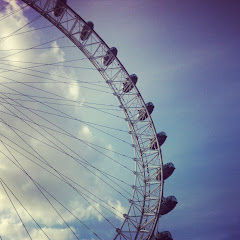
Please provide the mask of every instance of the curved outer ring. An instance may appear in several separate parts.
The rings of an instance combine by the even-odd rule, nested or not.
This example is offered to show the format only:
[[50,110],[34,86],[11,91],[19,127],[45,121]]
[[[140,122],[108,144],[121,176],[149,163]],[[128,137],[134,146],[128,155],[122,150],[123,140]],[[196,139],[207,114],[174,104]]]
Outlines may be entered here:
[[148,116],[147,120],[140,122],[137,118],[138,109],[144,107],[147,112],[146,106],[142,97],[136,86],[131,90],[131,93],[123,93],[122,88],[122,84],[126,79],[130,77],[125,68],[117,58],[107,67],[102,64],[101,60],[106,53],[110,48],[95,31],[92,31],[90,38],[84,41],[80,40],[80,33],[83,26],[86,23],[76,12],[66,5],[61,16],[56,17],[52,14],[56,1],[54,0],[21,0],[38,12],[54,25],[68,37],[84,54],[92,63],[100,73],[117,98],[124,113],[130,129],[129,133],[131,134],[132,138],[135,155],[135,185],[132,186],[133,190],[132,199],[129,200],[130,204],[128,213],[124,215],[125,219],[121,227],[115,230],[118,232],[114,239],[145,239],[150,240],[154,234],[160,215],[159,213],[163,194],[163,181],[156,181],[156,171],[160,168],[161,179],[163,179],[163,166],[161,150],[157,140],[158,149],[150,152],[148,148],[148,144],[150,139],[157,136],[156,130],[150,115],[147,111]]

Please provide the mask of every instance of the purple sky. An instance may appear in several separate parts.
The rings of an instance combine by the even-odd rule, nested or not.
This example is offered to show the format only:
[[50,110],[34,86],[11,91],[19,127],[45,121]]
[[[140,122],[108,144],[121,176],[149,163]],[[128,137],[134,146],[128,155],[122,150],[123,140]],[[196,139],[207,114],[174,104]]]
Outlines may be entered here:
[[[240,189],[238,185],[240,181],[240,168],[239,157],[240,153],[239,140],[240,130],[239,126],[240,118],[240,47],[240,2],[236,0],[225,1],[221,0],[193,0],[189,1],[155,0],[68,0],[68,5],[72,8],[86,21],[91,21],[96,25],[94,29],[110,47],[115,46],[118,50],[118,58],[130,74],[135,73],[138,77],[137,86],[146,102],[153,102],[155,107],[152,117],[157,131],[165,131],[168,137],[162,148],[164,163],[173,162],[176,168],[175,172],[165,183],[164,196],[173,195],[177,197],[179,203],[174,210],[160,219],[159,231],[169,230],[173,236],[174,240],[219,240],[240,239]],[[103,232],[107,232],[108,228],[99,230],[98,220],[90,222],[91,227]],[[55,34],[49,30],[49,39]],[[34,16],[28,12],[28,19]],[[81,237],[88,238],[87,234]]]

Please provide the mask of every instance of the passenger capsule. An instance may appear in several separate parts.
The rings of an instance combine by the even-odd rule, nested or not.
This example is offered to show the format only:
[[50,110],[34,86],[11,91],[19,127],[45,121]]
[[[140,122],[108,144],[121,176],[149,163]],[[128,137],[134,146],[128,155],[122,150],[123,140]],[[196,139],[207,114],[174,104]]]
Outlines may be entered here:
[[164,215],[168,213],[174,209],[178,202],[177,201],[176,197],[172,196],[167,196],[169,197],[163,198],[161,205],[160,212],[161,215]]
[[80,39],[83,41],[87,40],[90,36],[92,31],[94,28],[94,24],[90,21],[88,21],[88,22],[84,24],[82,31],[80,33]]
[[130,80],[128,77],[126,80],[123,84],[123,92],[127,93],[131,91],[136,84],[138,79],[138,78],[135,74],[131,74],[133,75],[130,75]]
[[65,7],[67,3],[67,0],[57,0],[55,6],[53,10],[53,13],[55,17],[58,17],[62,15]]
[[167,137],[166,133],[165,132],[161,132],[157,134],[157,139],[156,141],[156,137],[153,138],[150,143],[149,146],[150,149],[154,150],[158,149],[158,147],[157,142],[158,141],[160,148],[161,146],[165,141]]
[[171,233],[168,231],[164,231],[162,232],[158,232],[155,237],[155,240],[173,240]]
[[147,110],[150,115],[153,111],[154,107],[154,106],[152,102],[150,102],[146,104],[147,111],[146,112],[145,108],[139,109],[138,112],[139,112],[137,116],[138,120],[143,121],[148,117]]
[[103,65],[108,66],[113,62],[117,55],[117,51],[118,52],[116,48],[114,47],[111,48],[107,51],[105,56],[103,58]]
[[[167,163],[163,165],[163,180],[165,180],[169,177],[171,176],[175,169],[175,168],[174,164],[170,162],[171,163]],[[158,173],[156,179],[157,180],[159,180],[160,182],[161,178],[161,174],[158,169]]]

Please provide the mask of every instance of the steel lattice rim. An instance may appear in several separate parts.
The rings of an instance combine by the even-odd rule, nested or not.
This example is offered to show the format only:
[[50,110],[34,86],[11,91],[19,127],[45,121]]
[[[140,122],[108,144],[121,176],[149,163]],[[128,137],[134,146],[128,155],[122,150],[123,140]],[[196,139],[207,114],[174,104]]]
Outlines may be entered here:
[[[136,85],[129,94],[122,91],[122,84],[130,76],[118,58],[116,57],[114,61],[107,67],[102,64],[102,59],[110,48],[94,30],[92,32],[90,36],[87,40],[81,41],[79,35],[81,30],[86,23],[76,12],[66,5],[63,12],[59,17],[54,17],[53,12],[56,0],[21,0],[43,16],[54,25],[70,39],[83,53],[100,73],[105,81],[109,86],[120,103],[120,107],[123,111],[130,129],[129,133],[131,134],[135,154],[134,158],[135,164],[135,185],[133,185],[133,195],[131,200],[129,198],[130,206],[127,214],[123,214],[125,219],[121,227],[116,229],[116,235],[113,239],[151,239],[155,231],[160,215],[159,213],[163,194],[163,181],[156,181],[156,171],[160,169],[161,179],[163,179],[163,164],[161,150],[157,140],[158,149],[154,150],[149,150],[148,145],[151,138],[157,137],[157,133],[151,117],[147,110],[146,105]],[[138,109],[144,107],[149,117],[143,122],[139,121],[136,117]],[[132,212],[138,212],[142,215],[136,216],[131,216]]]

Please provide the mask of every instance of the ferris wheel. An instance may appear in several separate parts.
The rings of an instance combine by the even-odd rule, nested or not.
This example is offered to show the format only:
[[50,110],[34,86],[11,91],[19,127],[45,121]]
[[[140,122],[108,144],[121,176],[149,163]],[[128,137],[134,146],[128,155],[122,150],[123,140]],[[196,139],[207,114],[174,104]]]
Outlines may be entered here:
[[[41,48],[43,44],[38,44],[33,47],[7,54],[0,58],[2,68],[1,73],[2,82],[0,87],[1,91],[1,123],[7,130],[1,130],[1,155],[17,167],[22,174],[31,181],[31,187],[27,184],[23,185],[24,189],[33,188],[32,193],[41,195],[45,202],[44,208],[51,208],[69,229],[72,239],[84,239],[75,226],[74,217],[85,231],[89,231],[95,239],[138,240],[142,239],[151,240],[172,240],[171,232],[166,231],[158,232],[160,223],[161,217],[173,210],[177,203],[175,196],[163,197],[164,182],[173,172],[175,168],[172,163],[163,164],[161,148],[168,136],[163,132],[157,132],[151,117],[154,107],[152,102],[145,103],[137,87],[138,78],[136,74],[129,74],[117,57],[118,51],[116,47],[109,47],[105,42],[94,30],[94,23],[84,20],[72,9],[68,6],[66,0],[20,0],[24,3],[19,10],[30,7],[34,13],[38,13],[37,19],[42,17],[49,22],[65,35],[60,38],[68,38],[74,45],[74,52],[82,52],[85,57],[94,67],[97,73],[101,75],[105,83],[117,100],[120,108],[124,115],[124,121],[128,126],[127,135],[131,134],[132,142],[129,146],[134,150],[134,156],[130,158],[134,165],[134,170],[128,168],[128,161],[122,162],[106,155],[105,151],[115,153],[110,147],[106,149],[80,137],[72,131],[72,126],[65,127],[65,122],[59,122],[59,118],[74,121],[74,127],[79,123],[83,123],[87,126],[82,133],[88,133],[90,127],[94,128],[102,133],[126,143],[117,134],[113,134],[107,129],[115,127],[101,125],[101,123],[85,121],[71,115],[70,111],[65,111],[63,107],[69,103],[69,96],[66,94],[62,96],[60,91],[66,91],[64,87],[54,88],[51,84],[60,82],[48,78],[43,71],[39,71],[37,67],[61,66],[61,61],[52,64],[34,63],[30,67],[10,66],[7,58],[18,64],[18,54],[30,50]],[[70,188],[89,204],[91,211],[98,212],[99,219],[104,219],[109,225],[111,236],[97,233],[92,226],[88,226],[79,215],[80,213],[71,210],[55,195],[38,181],[39,168],[45,173],[62,183],[55,187],[61,190],[63,185]],[[95,181],[108,187],[111,191],[115,191],[128,202],[128,209],[119,208],[95,194],[95,187],[93,182],[90,189],[85,188],[72,178],[72,173],[68,171],[68,163],[64,164],[59,171],[57,158],[68,158],[75,161],[88,173],[94,174]],[[0,176],[1,189],[10,203],[22,227],[26,231],[27,239],[34,239],[34,232],[28,231],[34,223],[40,230],[43,239],[53,239],[48,235],[46,226],[39,221],[37,216],[33,217],[31,213],[11,188],[3,176]],[[88,162],[76,149],[80,142],[85,145],[80,149],[89,148],[109,159],[115,164],[121,167],[134,177],[134,183],[130,185],[117,177],[114,173],[110,174],[105,168],[111,168],[111,164],[100,168],[97,163]],[[85,106],[100,112],[105,118],[107,114],[120,118],[108,110],[112,105],[97,103],[93,106],[90,102],[85,102]],[[32,70],[26,77],[42,78],[33,84],[28,81],[15,79],[2,74],[7,73],[23,74],[21,70]],[[103,211],[114,211],[118,218],[118,227]],[[18,33],[16,31],[1,37],[0,43],[9,39]],[[82,87],[91,89],[98,86],[97,82]],[[67,79],[61,72],[54,72],[50,77],[61,75]],[[34,161],[34,168],[28,166],[27,161]],[[18,11],[12,9],[12,13],[3,16],[0,20]],[[51,162],[47,161],[48,155],[55,160]],[[128,189],[132,190],[131,194],[126,189],[124,184],[128,184]],[[107,89],[101,85],[103,95]],[[77,104],[77,100],[71,100],[72,104]],[[125,156],[125,152],[120,152],[119,156]],[[34,21],[30,21],[23,26],[27,26]],[[17,210],[17,205],[21,206],[22,210]],[[65,79],[61,84],[68,84]],[[40,87],[43,81],[45,87]],[[122,129],[117,129],[121,135]],[[52,43],[52,39],[45,42]],[[24,218],[31,218],[31,222]],[[60,206],[58,210],[55,204]],[[15,84],[16,88],[11,86]],[[2,169],[1,173],[6,170]],[[73,92],[75,88],[71,88]]]

